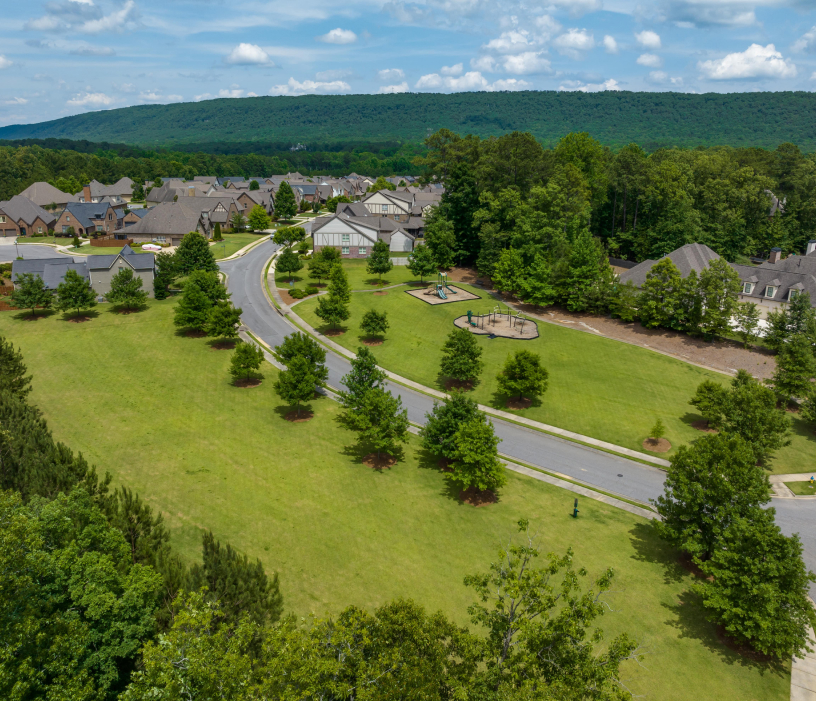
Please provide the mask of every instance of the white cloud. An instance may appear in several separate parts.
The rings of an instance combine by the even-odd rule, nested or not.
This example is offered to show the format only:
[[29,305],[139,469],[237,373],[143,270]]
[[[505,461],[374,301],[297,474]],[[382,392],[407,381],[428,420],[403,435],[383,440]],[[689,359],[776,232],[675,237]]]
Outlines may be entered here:
[[135,9],[135,4],[134,0],[127,0],[124,6],[119,10],[101,18],[89,21],[80,27],[79,30],[85,33],[94,34],[111,31],[122,31],[131,19]]
[[470,64],[471,67],[479,71],[494,72],[498,70],[499,66],[495,58],[491,56],[482,56],[477,58],[471,59]]
[[234,85],[227,89],[223,89],[219,90],[218,97],[221,98],[239,98],[243,96],[245,91]]
[[605,35],[603,41],[603,45],[607,53],[612,54],[617,54],[619,50],[617,42],[615,38],[609,35]]
[[445,76],[458,76],[462,74],[463,70],[463,64],[459,63],[452,66],[443,66],[440,71],[441,74]]
[[538,30],[538,36],[543,40],[547,40],[559,32],[562,28],[559,22],[557,22],[551,15],[543,15],[536,17],[533,23]]
[[99,107],[108,106],[114,102],[114,98],[110,97],[103,93],[93,93],[87,92],[75,95],[75,96],[67,102],[67,105],[74,107],[84,106]]
[[514,79],[504,79],[495,81],[490,87],[490,91],[511,91],[524,90],[530,88],[531,84],[526,81],[512,78]]
[[791,47],[792,51],[800,53],[807,52],[814,52],[816,49],[816,26],[814,26],[794,43]]
[[381,81],[402,80],[405,76],[404,71],[400,69],[385,69],[378,71],[378,77]]
[[161,95],[154,91],[144,92],[144,91],[140,93],[139,98],[143,100],[150,101],[157,101],[162,99]]
[[772,0],[764,0],[764,2],[748,2],[741,0],[714,0],[709,2],[696,0],[672,0],[667,4],[668,13],[658,18],[662,21],[667,19],[673,22],[678,26],[687,28],[698,26],[729,26],[733,27],[754,25],[758,22],[752,5],[778,5],[783,3],[777,3]]
[[705,77],[714,80],[728,80],[774,78],[794,78],[797,72],[796,66],[778,52],[772,43],[764,47],[758,44],[753,44],[743,52],[731,53],[720,59],[699,62],[698,67]]
[[353,31],[340,28],[335,28],[324,35],[316,37],[317,40],[326,43],[343,45],[353,43],[357,40],[357,36]]
[[425,89],[442,87],[444,82],[442,78],[439,74],[434,73],[421,76],[415,85],[415,88],[420,89]]
[[336,93],[349,91],[351,89],[349,84],[341,80],[337,80],[328,82],[318,82],[307,80],[300,82],[291,77],[286,84],[273,86],[269,92],[272,95],[297,95],[321,93]]
[[66,32],[70,30],[81,33],[92,34],[97,34],[105,32],[119,32],[133,25],[138,14],[134,0],[127,0],[121,8],[108,15],[104,15],[103,10],[92,2],[81,2],[74,0],[68,0],[62,3],[53,1],[46,4],[46,15],[29,21],[24,25],[24,29],[39,31],[53,31]]
[[522,29],[503,32],[498,38],[493,39],[486,44],[482,46],[482,49],[503,54],[519,53],[530,49],[535,43],[528,31]]
[[116,54],[113,48],[108,47],[88,45],[79,45],[69,51],[69,54],[83,56],[111,56]]
[[634,35],[639,45],[647,49],[653,50],[660,49],[662,45],[661,39],[659,35],[653,31],[649,30],[645,30]]
[[381,86],[378,91],[379,94],[395,94],[408,92],[409,88],[407,82],[403,82],[399,84],[382,86]]
[[14,97],[9,100],[5,100],[4,104],[9,105],[24,105],[28,103],[27,99],[19,97]]
[[224,58],[224,62],[231,65],[263,65],[269,63],[269,55],[258,45],[246,43],[240,43]]
[[553,41],[553,45],[560,53],[576,60],[582,58],[584,53],[595,47],[594,36],[583,29],[572,28],[565,33],[559,36]]
[[9,59],[4,56],[5,55],[0,55],[0,69],[4,69],[9,67],[11,66],[13,62]]
[[615,79],[609,79],[601,83],[593,84],[583,83],[579,81],[566,81],[560,85],[559,90],[564,91],[596,92],[603,91],[619,91],[621,88]]
[[418,89],[434,89],[443,88],[454,92],[459,91],[484,91],[517,90],[527,89],[531,85],[524,80],[512,79],[498,80],[490,84],[479,71],[470,71],[459,77],[448,76],[444,77],[435,73],[422,76],[414,86]]
[[644,53],[638,57],[636,64],[652,68],[660,68],[662,65],[662,61],[661,57],[654,54]]
[[543,57],[542,53],[538,52],[526,52],[524,53],[505,57],[502,64],[505,71],[512,74],[524,74],[547,73],[551,71],[550,61]]
[[[166,100],[169,102],[179,102],[183,100],[183,96],[181,95],[175,94],[171,94],[166,96]],[[253,96],[255,95],[253,94],[249,94]]]

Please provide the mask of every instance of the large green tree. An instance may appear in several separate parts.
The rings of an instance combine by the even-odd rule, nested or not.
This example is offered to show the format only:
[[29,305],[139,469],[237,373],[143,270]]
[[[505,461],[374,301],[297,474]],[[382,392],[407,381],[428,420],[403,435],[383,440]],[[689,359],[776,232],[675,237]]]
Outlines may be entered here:
[[430,250],[438,268],[449,269],[455,264],[456,241],[453,224],[440,212],[438,207],[434,207],[426,218],[424,237],[424,243]]
[[371,390],[385,389],[386,374],[377,365],[375,355],[367,348],[362,346],[357,349],[356,355],[351,361],[351,370],[340,381],[347,389],[340,393],[341,403],[347,411],[356,411],[361,404],[366,393]]
[[812,380],[816,372],[816,361],[810,341],[804,334],[798,334],[789,338],[787,342],[782,345],[776,359],[776,369],[772,379],[772,384],[780,401],[786,406],[793,398],[804,399],[812,390]]
[[238,334],[237,328],[240,324],[240,318],[243,311],[241,308],[237,308],[230,302],[226,301],[218,302],[209,309],[204,329],[208,336],[227,339],[232,339],[237,338]]
[[420,277],[420,281],[424,283],[424,277],[428,276],[437,271],[437,265],[432,251],[430,247],[424,244],[416,245],[408,260],[408,269],[412,274]]
[[250,211],[247,220],[250,229],[255,232],[263,231],[269,228],[271,224],[271,219],[266,210],[262,205],[256,203]]
[[285,337],[283,342],[275,348],[275,353],[284,365],[289,365],[295,358],[302,357],[308,361],[312,373],[317,380],[316,385],[325,382],[328,378],[328,370],[325,364],[326,358],[326,350],[308,334],[296,332]]
[[739,275],[724,259],[720,258],[709,262],[708,266],[700,273],[698,286],[702,308],[700,327],[701,332],[708,338],[723,336],[731,330],[731,323],[737,308],[738,300],[742,287]]
[[521,349],[508,356],[502,370],[497,376],[497,383],[500,391],[505,394],[523,399],[525,394],[537,397],[546,391],[548,384],[549,373],[541,364],[541,359],[539,355],[525,349]]
[[451,378],[461,382],[475,381],[481,372],[484,363],[481,359],[482,349],[475,336],[466,329],[454,328],[449,335],[442,349],[442,357],[440,365],[440,372],[442,376]]
[[144,306],[148,298],[148,293],[141,289],[143,284],[141,277],[134,275],[132,269],[128,267],[124,267],[114,275],[111,281],[111,289],[106,295],[106,299],[113,304],[129,309],[137,309]]
[[23,399],[30,393],[32,376],[27,374],[27,370],[21,350],[16,350],[11,342],[0,336],[0,393],[7,392]]
[[683,287],[680,272],[671,259],[666,257],[656,263],[647,274],[646,279],[642,287],[637,303],[641,323],[648,328],[662,327],[678,329],[682,326],[681,298]]
[[498,457],[497,447],[500,440],[495,434],[493,426],[483,414],[468,421],[460,426],[453,438],[453,449],[450,461],[451,472],[445,475],[464,490],[472,488],[480,492],[497,490],[505,484],[507,480],[504,467]]
[[274,211],[278,218],[286,220],[290,219],[297,213],[297,205],[295,195],[291,187],[288,182],[284,180],[280,184],[279,188],[274,199]]
[[218,269],[213,253],[205,237],[197,232],[190,232],[183,237],[174,254],[174,270],[179,275],[188,275],[197,270],[216,273]]
[[292,274],[301,270],[305,265],[298,255],[290,248],[286,248],[277,258],[275,262],[276,271],[284,274],[288,273],[290,284],[292,280]]
[[370,337],[380,337],[384,336],[389,326],[386,312],[378,312],[372,309],[366,312],[363,316],[360,323],[360,329]]
[[453,391],[440,403],[434,402],[434,409],[425,415],[426,421],[424,426],[420,430],[420,435],[423,447],[427,450],[448,460],[454,457],[456,449],[454,439],[459,428],[472,420],[483,416],[479,410],[476,402],[461,392]]
[[350,313],[348,307],[348,303],[330,292],[328,295],[322,295],[317,298],[317,307],[315,310],[315,315],[328,325],[335,328],[350,317]]
[[408,441],[408,425],[407,410],[402,407],[401,398],[380,387],[368,390],[360,397],[355,406],[346,410],[343,416],[346,426],[358,432],[360,444],[375,449],[378,460],[383,452],[393,457],[398,457],[400,452],[400,444]]
[[368,273],[378,275],[380,283],[382,282],[382,275],[389,272],[393,268],[393,264],[391,260],[389,246],[385,241],[378,239],[372,248],[371,253],[367,261],[366,268]]
[[38,308],[45,310],[50,309],[54,300],[54,296],[52,291],[45,288],[44,282],[40,276],[30,273],[23,273],[16,276],[15,288],[11,295],[12,303],[19,308],[31,310],[31,315],[34,316]]
[[88,281],[73,269],[68,269],[63,281],[58,285],[55,296],[56,300],[55,307],[59,310],[65,312],[73,311],[77,313],[97,305],[96,294]]

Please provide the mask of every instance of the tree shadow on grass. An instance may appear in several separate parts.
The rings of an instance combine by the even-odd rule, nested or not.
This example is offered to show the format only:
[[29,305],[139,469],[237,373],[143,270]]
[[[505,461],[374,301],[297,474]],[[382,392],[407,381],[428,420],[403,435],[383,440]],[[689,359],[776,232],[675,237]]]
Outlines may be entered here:
[[74,323],[82,323],[99,317],[99,311],[95,309],[84,309],[86,310],[63,312],[61,321],[64,321]]
[[136,313],[140,313],[148,309],[148,304],[142,304],[134,306],[133,305],[129,306],[121,304],[110,306],[108,311],[111,313],[121,315],[127,315]]
[[21,311],[21,312],[12,316],[15,320],[26,321],[35,321],[39,319],[48,318],[58,313],[52,309],[42,310],[44,309],[38,309],[32,316],[31,310],[29,309]]
[[203,338],[207,336],[206,332],[202,330],[195,329],[188,327],[181,328],[177,328],[173,334],[178,337],[189,338]]
[[211,350],[233,350],[239,342],[239,339],[216,338],[206,341]]
[[680,564],[680,554],[659,538],[652,523],[638,523],[629,531],[630,539],[636,554],[633,558],[638,561],[661,565],[664,569],[664,580],[666,584],[677,584],[685,580],[688,574],[687,570]]
[[[274,413],[283,420],[292,421],[292,415],[297,413],[297,407],[286,404],[282,404],[273,409]],[[300,408],[300,416],[304,421],[314,417],[314,409],[311,402],[307,403],[301,403]]]
[[542,401],[539,396],[525,395],[522,402],[523,406],[513,407],[508,407],[509,401],[518,399],[517,395],[509,395],[504,393],[497,389],[492,395],[490,399],[490,406],[503,411],[542,407]]

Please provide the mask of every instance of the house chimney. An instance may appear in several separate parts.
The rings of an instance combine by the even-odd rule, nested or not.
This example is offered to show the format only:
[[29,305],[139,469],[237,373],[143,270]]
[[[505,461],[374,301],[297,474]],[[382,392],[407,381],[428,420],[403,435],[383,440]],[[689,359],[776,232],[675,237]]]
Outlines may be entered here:
[[810,240],[807,245],[806,250],[806,255],[810,254],[816,250],[816,240]]
[[769,258],[768,263],[775,264],[779,262],[781,258],[781,248],[776,247],[771,249]]
[[189,186],[188,189],[188,196],[195,196],[195,187],[193,186]]
[[92,201],[90,185],[86,184],[83,188],[83,196],[84,200],[86,203],[90,203]]

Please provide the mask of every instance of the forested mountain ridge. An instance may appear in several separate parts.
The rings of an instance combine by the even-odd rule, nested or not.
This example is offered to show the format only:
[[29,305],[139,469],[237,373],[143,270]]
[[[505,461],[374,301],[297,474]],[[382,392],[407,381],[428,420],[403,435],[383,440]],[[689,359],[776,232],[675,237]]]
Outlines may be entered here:
[[619,147],[635,141],[649,151],[662,147],[689,147],[717,145],[774,147],[784,142],[795,142],[806,152],[816,150],[816,126],[811,118],[816,106],[816,93],[803,92],[708,94],[611,92],[591,93],[539,91],[491,93],[362,95],[241,98],[165,105],[145,105],[87,113],[30,125],[13,125],[0,128],[0,139],[60,138],[118,142],[148,146],[224,142],[332,142],[394,140],[418,142],[440,127],[484,138],[514,131],[529,131],[547,148],[569,132],[585,131],[605,145]]

